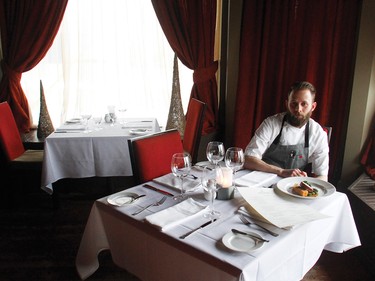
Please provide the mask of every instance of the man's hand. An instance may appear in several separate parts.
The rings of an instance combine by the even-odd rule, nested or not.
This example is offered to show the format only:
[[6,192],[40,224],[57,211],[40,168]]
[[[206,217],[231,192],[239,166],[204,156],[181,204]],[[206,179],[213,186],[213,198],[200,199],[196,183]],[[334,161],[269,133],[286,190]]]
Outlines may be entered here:
[[306,177],[307,173],[298,169],[283,169],[279,167],[272,165],[269,164],[258,158],[251,156],[245,156],[245,163],[244,167],[247,169],[252,170],[256,170],[271,173],[277,174],[278,176],[286,178],[287,177]]
[[298,169],[282,169],[280,173],[278,175],[285,178],[288,177],[307,177],[307,173]]

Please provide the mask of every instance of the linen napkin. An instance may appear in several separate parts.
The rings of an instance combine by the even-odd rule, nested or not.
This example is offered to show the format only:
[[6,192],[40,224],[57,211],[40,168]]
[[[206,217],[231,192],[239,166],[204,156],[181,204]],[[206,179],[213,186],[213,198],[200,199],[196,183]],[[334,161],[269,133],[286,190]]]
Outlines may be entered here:
[[275,180],[278,176],[275,174],[257,171],[253,171],[235,180],[235,185],[240,186],[246,187],[248,186],[267,187],[272,184],[275,183]]
[[137,128],[152,129],[153,127],[153,122],[151,121],[133,121],[131,122],[125,122],[125,123],[122,128]]
[[[180,179],[173,175],[173,173],[170,173],[163,176],[153,179],[153,181],[157,183],[165,186],[174,188],[180,190],[181,188],[181,181]],[[191,191],[197,188],[200,184],[200,179],[195,180],[189,177],[185,177],[183,181],[183,184],[185,191]]]
[[83,131],[85,130],[85,126],[80,124],[65,124],[56,129],[56,131]]
[[168,208],[161,211],[145,217],[145,220],[158,228],[162,231],[165,231],[175,226],[195,217],[200,215],[208,207],[190,198],[188,198],[182,202],[173,206]]

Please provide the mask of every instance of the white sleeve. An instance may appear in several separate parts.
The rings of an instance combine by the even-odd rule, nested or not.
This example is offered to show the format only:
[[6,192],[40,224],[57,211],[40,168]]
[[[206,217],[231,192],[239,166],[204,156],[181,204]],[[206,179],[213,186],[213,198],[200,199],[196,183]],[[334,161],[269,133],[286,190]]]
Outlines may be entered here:
[[245,155],[257,157],[257,158],[261,159],[264,153],[269,147],[277,136],[280,131],[281,127],[281,122],[275,118],[269,117],[264,120],[258,128],[255,133],[245,150]]

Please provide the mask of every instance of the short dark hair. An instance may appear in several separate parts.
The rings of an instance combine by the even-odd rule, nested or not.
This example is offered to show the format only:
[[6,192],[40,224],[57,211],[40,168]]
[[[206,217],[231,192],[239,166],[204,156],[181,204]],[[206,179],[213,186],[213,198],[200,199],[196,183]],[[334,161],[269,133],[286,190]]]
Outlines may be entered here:
[[288,94],[288,98],[293,92],[300,90],[302,90],[306,89],[310,90],[312,97],[313,100],[315,100],[316,89],[315,88],[312,84],[306,81],[300,81],[293,83]]

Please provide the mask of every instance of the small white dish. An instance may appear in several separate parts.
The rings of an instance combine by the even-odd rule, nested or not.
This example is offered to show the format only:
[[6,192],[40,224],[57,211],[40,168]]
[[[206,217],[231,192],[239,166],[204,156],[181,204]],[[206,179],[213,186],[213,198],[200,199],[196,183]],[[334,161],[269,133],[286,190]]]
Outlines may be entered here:
[[[330,183],[316,178],[308,177],[288,177],[290,178],[285,178],[279,181],[276,186],[278,190],[288,195],[298,198],[311,200],[318,199],[323,197],[327,197],[335,193],[336,190],[334,186]],[[298,184],[303,181],[308,181],[312,186],[312,188],[316,188],[318,191],[318,196],[314,197],[310,196],[306,196],[306,197],[295,194],[292,190],[294,184]]]
[[79,118],[75,118],[68,120],[64,123],[69,124],[76,124],[81,123],[82,120]]
[[[225,246],[229,249],[238,252],[251,252],[257,250],[263,246],[264,242],[260,240],[257,244],[256,242],[257,241],[249,236],[241,234],[236,234],[232,232],[228,232],[222,237],[222,241]],[[260,235],[254,232],[248,232],[248,233],[257,237],[262,238]]]
[[135,198],[139,195],[135,193],[126,192],[124,193],[117,193],[112,195],[107,198],[107,202],[112,205],[115,206],[121,206],[133,203],[134,202],[135,202],[134,198]]

